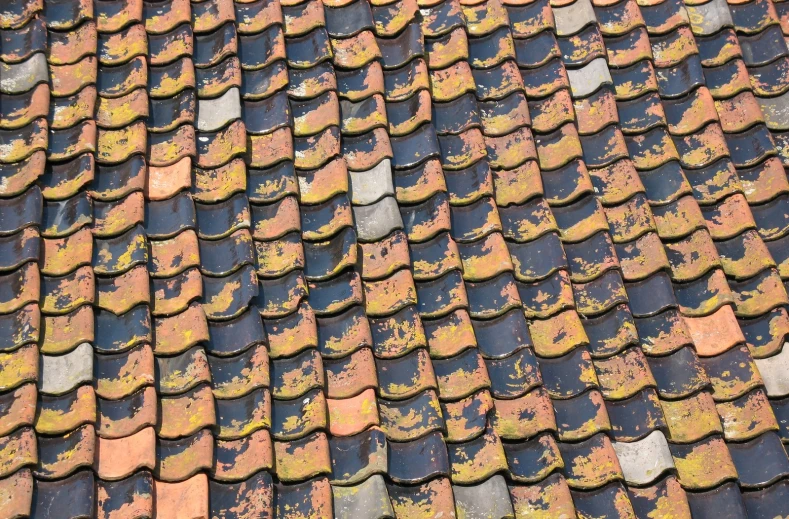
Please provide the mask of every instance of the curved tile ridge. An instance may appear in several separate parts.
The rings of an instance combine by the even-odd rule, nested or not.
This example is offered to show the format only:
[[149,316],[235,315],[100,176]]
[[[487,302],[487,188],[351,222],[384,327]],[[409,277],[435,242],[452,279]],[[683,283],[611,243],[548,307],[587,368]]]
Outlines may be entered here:
[[200,131],[214,131],[223,127],[232,121],[241,118],[241,105],[239,89],[234,86],[218,98],[210,99],[199,98],[197,104],[197,129]]
[[597,58],[586,65],[578,69],[568,69],[567,74],[572,92],[573,96],[577,98],[586,97],[598,90],[603,84],[614,84],[605,59],[603,58]]
[[764,381],[765,386],[770,397],[780,397],[789,395],[789,349],[785,343],[782,352],[771,357],[754,360]]
[[734,25],[726,0],[711,0],[710,2],[700,5],[686,5],[691,25],[692,32],[696,35],[706,36],[716,33],[724,27]]
[[11,64],[0,62],[0,92],[7,94],[18,94],[26,92],[33,88],[36,84],[49,82],[49,72],[45,55],[42,53],[37,53],[21,63]]
[[554,15],[557,36],[569,36],[578,32],[587,25],[597,23],[596,16],[590,0],[578,0],[570,5],[559,7],[554,7],[552,10]]
[[645,485],[653,482],[665,472],[674,468],[674,462],[665,436],[660,430],[656,430],[644,438],[633,442],[613,442],[612,444],[627,482],[636,485]]

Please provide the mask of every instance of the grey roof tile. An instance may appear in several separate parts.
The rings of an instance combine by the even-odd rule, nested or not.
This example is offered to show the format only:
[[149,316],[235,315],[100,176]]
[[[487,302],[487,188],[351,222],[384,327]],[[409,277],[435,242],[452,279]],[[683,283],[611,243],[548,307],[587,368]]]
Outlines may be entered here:
[[369,205],[379,200],[385,196],[394,196],[394,188],[392,178],[391,163],[389,159],[385,159],[373,168],[366,171],[349,171],[350,179],[350,192],[351,200],[354,205]]
[[231,121],[237,119],[241,118],[241,107],[240,96],[238,88],[231,88],[220,97],[213,99],[200,99],[198,102],[198,113],[197,128],[201,131],[214,131],[221,128]]
[[467,519],[507,519],[515,517],[506,482],[503,476],[495,475],[489,479],[479,484],[470,486],[453,486],[458,516]]
[[772,357],[761,359],[754,359],[757,366],[762,376],[767,392],[770,397],[779,397],[789,395],[789,348],[785,342],[782,352]]
[[606,62],[604,58],[597,58],[582,68],[574,70],[567,70],[567,73],[573,96],[576,98],[582,98],[587,96],[598,90],[600,86],[607,83],[612,85],[613,81]]
[[789,92],[774,98],[769,98],[755,97],[760,105],[767,127],[773,130],[785,130],[789,129]]
[[556,27],[556,34],[559,36],[568,36],[577,33],[585,26],[596,21],[596,16],[590,0],[578,0],[572,4],[562,7],[553,8]]
[[39,383],[39,389],[42,393],[53,394],[63,394],[70,391],[82,383],[90,383],[93,377],[93,350],[90,344],[82,343],[72,351],[64,355],[58,356],[41,355],[40,359],[41,367],[41,373]]
[[632,442],[613,442],[613,446],[627,482],[636,485],[645,485],[652,482],[665,472],[673,468],[674,464],[666,439],[661,431],[657,430],[640,440]]
[[347,487],[333,486],[334,510],[334,519],[374,519],[393,518],[394,514],[384,479],[379,473],[356,485]]
[[403,223],[396,200],[390,196],[382,199],[372,205],[364,206],[357,206],[353,208],[358,238],[364,241],[376,241],[388,235],[394,230],[403,228]]
[[43,53],[37,53],[28,59],[20,63],[12,64],[8,64],[0,62],[0,92],[8,94],[16,94],[25,92],[33,88],[36,84],[48,81],[48,68],[46,59]]
[[686,5],[693,32],[700,35],[711,35],[719,31],[726,26],[734,26],[733,21],[726,0],[713,0],[709,2],[701,5]]

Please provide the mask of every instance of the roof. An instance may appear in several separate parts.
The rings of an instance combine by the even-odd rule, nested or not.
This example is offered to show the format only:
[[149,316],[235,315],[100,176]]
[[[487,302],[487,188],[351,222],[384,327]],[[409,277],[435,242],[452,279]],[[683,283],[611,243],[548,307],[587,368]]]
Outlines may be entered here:
[[368,519],[772,518],[789,516],[789,362],[786,282],[789,278],[789,2],[767,0],[366,0],[4,0],[0,6],[0,517],[135,519]]

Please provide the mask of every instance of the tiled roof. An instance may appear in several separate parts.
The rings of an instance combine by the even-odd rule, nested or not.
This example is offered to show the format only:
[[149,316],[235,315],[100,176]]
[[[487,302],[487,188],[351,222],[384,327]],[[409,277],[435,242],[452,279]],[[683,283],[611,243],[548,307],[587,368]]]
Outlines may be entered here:
[[372,0],[2,0],[0,4],[0,517],[132,519],[521,519],[771,519],[789,516],[789,305],[789,49],[789,0]]

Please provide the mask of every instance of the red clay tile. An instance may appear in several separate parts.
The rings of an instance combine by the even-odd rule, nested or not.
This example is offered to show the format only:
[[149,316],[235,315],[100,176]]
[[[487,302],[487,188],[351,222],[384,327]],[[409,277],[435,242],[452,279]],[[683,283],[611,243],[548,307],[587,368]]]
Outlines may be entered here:
[[33,425],[34,421],[39,422],[36,418],[36,388],[34,384],[24,384],[13,391],[2,396],[2,400],[0,400],[0,416],[3,420],[3,426],[0,430],[0,434],[6,435],[13,430],[26,425]]
[[[279,479],[286,482],[295,481],[302,481],[322,473],[328,475],[331,471],[331,465],[328,440],[324,432],[318,432],[303,439],[290,442],[274,442],[274,452],[276,463],[276,472]],[[311,460],[306,464],[304,460]]]
[[167,438],[174,438],[186,436],[194,433],[201,428],[213,426],[216,421],[213,396],[208,386],[200,386],[182,395],[160,398],[161,414],[161,421],[157,426],[157,432],[160,437]]
[[432,517],[439,516],[451,516],[455,509],[451,485],[448,478],[435,478],[416,487],[390,487],[390,496],[396,517],[417,517],[422,514]]
[[581,100],[575,100],[574,105],[578,128],[581,134],[589,134],[598,132],[610,123],[619,123],[619,118],[617,114],[615,100],[610,91],[602,90],[599,97],[594,96]]
[[252,135],[248,139],[250,158],[248,163],[249,167],[264,168],[286,159],[293,160],[294,156],[293,142],[291,136],[291,131],[287,128],[283,128],[277,130],[270,134],[259,136]]
[[261,429],[243,438],[235,440],[216,440],[216,450],[214,466],[212,472],[212,478],[222,481],[235,481],[245,479],[260,470],[270,470],[274,467],[273,443],[267,430]]
[[154,480],[155,490],[155,508],[158,514],[175,519],[209,519],[209,493],[208,480],[205,474],[198,474],[182,482],[172,483]]
[[8,517],[14,517],[28,515],[30,512],[33,496],[34,480],[30,470],[20,470],[6,478],[0,479],[0,513]]
[[[35,428],[37,433],[50,435],[61,434],[75,429],[81,425],[96,422],[96,398],[94,390],[91,386],[81,386],[68,395],[54,397],[50,396],[42,396],[41,406],[35,419]],[[19,405],[30,405],[30,400],[25,398],[24,390],[33,388],[29,385],[24,385],[15,391],[19,399]],[[29,409],[36,409],[34,405]]]
[[146,269],[142,266],[136,266],[126,273],[112,279],[100,280],[97,287],[96,304],[101,308],[111,311],[116,314],[122,314],[139,304],[146,304],[150,301],[149,282]]
[[185,157],[170,166],[160,167],[149,167],[145,193],[146,198],[150,200],[163,200],[171,197],[180,191],[191,187],[191,177],[192,163],[190,157]]
[[334,56],[334,61],[335,65],[345,68],[359,68],[377,58],[381,58],[382,54],[378,47],[374,34],[370,31],[363,31],[355,36],[345,39],[331,39]]
[[[84,304],[93,304],[95,296],[95,282],[93,272],[90,267],[80,267],[74,272],[61,278],[45,278],[42,290],[42,302],[41,307],[43,312],[54,314],[64,314],[72,311]],[[37,275],[33,275],[24,283],[28,290],[38,290]],[[22,292],[18,297],[23,299],[26,292]],[[25,269],[22,273],[25,279],[29,274],[25,275]]]
[[154,325],[156,341],[154,345],[154,353],[161,355],[180,353],[200,342],[208,340],[208,324],[202,309],[199,304],[195,303],[179,314],[171,316],[154,319]]
[[150,259],[151,265],[149,270],[152,277],[171,277],[191,267],[200,267],[198,239],[194,231],[188,229],[169,239],[150,241]]
[[354,397],[337,399],[327,398],[327,403],[329,418],[329,430],[333,436],[350,436],[358,433],[374,425],[379,425],[379,420],[374,388],[368,388]]
[[92,235],[89,228],[82,228],[75,233],[62,238],[46,238],[41,241],[42,247],[40,266],[42,274],[52,276],[61,276],[71,272],[81,265],[90,265],[92,257]]
[[[243,191],[247,188],[246,179],[246,170],[242,159],[238,158],[232,160],[227,164],[218,168],[212,169],[188,168],[193,170],[193,179],[189,182],[195,200],[199,202],[216,202],[228,199],[232,194]],[[262,197],[264,192],[258,192]]]
[[716,356],[732,348],[737,344],[745,341],[731,307],[723,306],[715,312],[705,317],[687,317],[685,322],[692,337],[697,351],[700,356]]
[[451,357],[468,348],[477,346],[470,317],[467,311],[459,308],[441,319],[423,321],[431,357],[436,358]]
[[335,399],[351,398],[370,388],[375,388],[377,384],[377,378],[375,372],[375,363],[372,352],[369,348],[362,348],[342,359],[323,362],[326,373],[326,394],[328,398]]
[[646,358],[639,348],[632,348],[606,359],[600,359],[595,362],[595,368],[602,392],[608,399],[619,400],[630,397],[650,385],[655,386],[656,382],[652,375]]
[[452,444],[448,445],[449,454],[452,467],[452,481],[458,484],[467,484],[479,481],[488,477],[494,473],[507,468],[507,462],[501,441],[494,431],[488,430],[481,437],[467,444]]
[[381,316],[390,314],[406,305],[416,303],[417,297],[412,275],[408,270],[400,270],[388,278],[378,281],[368,281],[364,283],[365,298],[367,302],[366,310],[369,316]]
[[88,56],[73,64],[65,65],[50,65],[50,73],[52,84],[51,95],[60,97],[69,96],[76,93],[88,84],[95,83],[97,78],[97,69],[98,63],[95,56]]
[[697,443],[685,446],[672,452],[680,483],[686,488],[695,489],[703,489],[712,487],[729,478],[736,478],[736,470],[724,441],[719,437],[714,436]]
[[149,11],[146,11],[145,21],[146,31],[156,34],[167,32],[181,24],[190,22],[190,5],[188,0],[172,0],[174,1],[160,6],[156,6]]
[[117,130],[99,129],[97,140],[97,161],[105,163],[115,163],[122,162],[135,154],[142,154],[146,153],[147,132],[144,123],[138,122],[128,126]]
[[36,465],[37,458],[36,436],[32,428],[21,428],[6,436],[0,438],[0,477],[4,477],[9,476],[26,466]]
[[149,345],[143,344],[123,353],[98,357],[96,361],[96,392],[99,397],[112,400],[116,400],[127,397],[142,387],[153,384],[155,379],[155,367],[152,349]]
[[137,470],[144,468],[153,469],[156,464],[156,436],[152,427],[148,427],[126,438],[112,439],[98,438],[96,447],[95,464],[96,470],[100,478],[107,480],[115,480],[127,477]]
[[514,485],[509,487],[514,510],[518,515],[540,517],[572,517],[575,513],[572,497],[566,482],[559,474],[550,476],[541,482],[531,485]]
[[449,101],[456,98],[464,92],[475,92],[475,83],[468,63],[461,61],[445,69],[430,72],[430,85],[432,97],[434,101],[439,102]]
[[669,429],[669,438],[674,441],[681,442],[691,442],[696,441],[714,432],[722,432],[722,426],[710,393],[704,391],[685,399],[672,401],[661,400],[661,404]]

